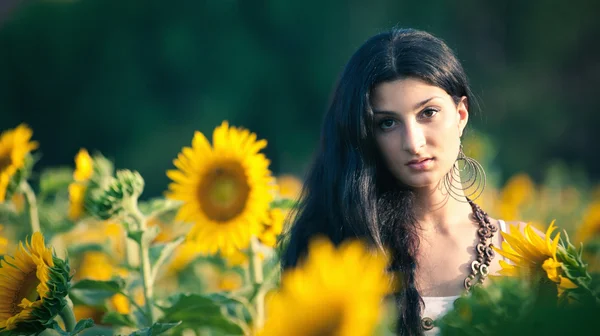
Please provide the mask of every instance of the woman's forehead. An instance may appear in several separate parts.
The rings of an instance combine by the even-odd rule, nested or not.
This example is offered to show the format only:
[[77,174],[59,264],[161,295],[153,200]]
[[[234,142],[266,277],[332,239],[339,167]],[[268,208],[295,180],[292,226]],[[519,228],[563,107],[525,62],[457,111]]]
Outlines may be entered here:
[[424,103],[434,99],[446,99],[450,98],[446,91],[439,87],[427,83],[419,79],[411,78],[406,78],[388,82],[381,83],[374,88],[371,103],[374,109],[389,111],[411,111],[417,108]]

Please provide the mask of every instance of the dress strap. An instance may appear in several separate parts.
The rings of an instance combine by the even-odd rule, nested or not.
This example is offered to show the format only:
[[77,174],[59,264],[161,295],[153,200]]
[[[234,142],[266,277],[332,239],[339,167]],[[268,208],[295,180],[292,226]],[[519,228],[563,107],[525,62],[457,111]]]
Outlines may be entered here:
[[[498,222],[500,229],[501,232],[508,232],[508,230],[506,222],[504,220],[498,219]],[[503,260],[507,262],[512,263],[512,262],[505,257],[502,257]],[[500,236],[500,240],[502,241],[504,240],[501,234]]]
[[506,222],[504,220],[498,219],[499,227],[500,225],[500,230],[503,232],[508,232],[508,230],[506,226]]

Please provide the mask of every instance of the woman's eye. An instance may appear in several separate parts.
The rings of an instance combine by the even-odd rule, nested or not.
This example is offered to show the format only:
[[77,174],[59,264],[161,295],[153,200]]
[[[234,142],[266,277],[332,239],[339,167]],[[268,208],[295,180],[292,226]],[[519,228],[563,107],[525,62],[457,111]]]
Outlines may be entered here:
[[438,111],[432,108],[429,108],[425,110],[420,114],[425,118],[428,119],[433,117],[434,116],[438,113]]
[[391,119],[385,119],[379,122],[379,127],[382,129],[387,129],[392,127],[395,125],[395,121]]

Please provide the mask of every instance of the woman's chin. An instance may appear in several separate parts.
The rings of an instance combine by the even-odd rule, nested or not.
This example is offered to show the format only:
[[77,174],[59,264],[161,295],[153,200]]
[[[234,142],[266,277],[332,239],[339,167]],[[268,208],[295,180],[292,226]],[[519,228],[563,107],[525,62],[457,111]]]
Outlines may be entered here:
[[439,185],[439,180],[436,180],[432,178],[427,178],[423,176],[424,177],[408,179],[403,179],[403,183],[411,188],[416,189],[429,189],[434,188]]

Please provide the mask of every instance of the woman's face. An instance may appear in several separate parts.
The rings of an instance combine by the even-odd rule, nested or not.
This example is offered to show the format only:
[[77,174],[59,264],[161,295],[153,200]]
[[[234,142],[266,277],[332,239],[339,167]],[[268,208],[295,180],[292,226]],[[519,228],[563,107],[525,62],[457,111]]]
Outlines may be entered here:
[[374,113],[374,132],[379,149],[390,171],[399,181],[413,188],[419,188],[437,186],[438,182],[449,172],[456,160],[459,150],[460,138],[468,120],[468,113],[465,96],[456,105],[451,96],[442,89],[415,78],[407,78],[380,84],[374,88],[371,102]]

